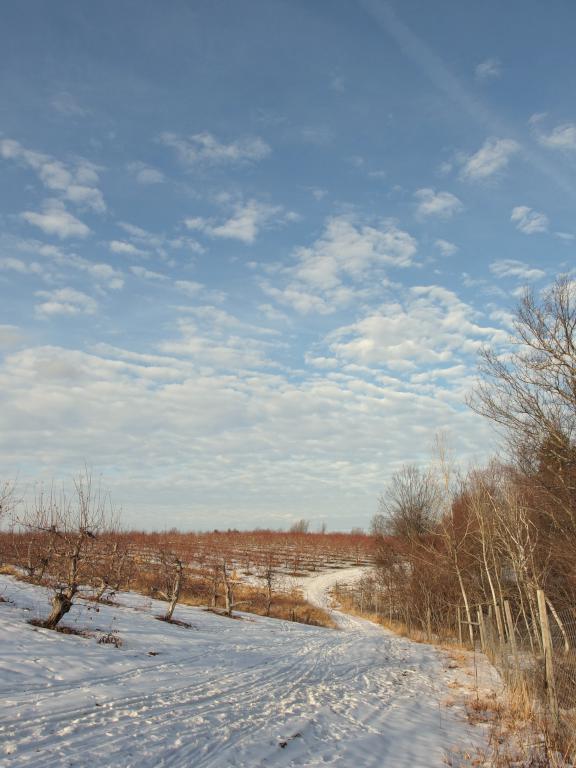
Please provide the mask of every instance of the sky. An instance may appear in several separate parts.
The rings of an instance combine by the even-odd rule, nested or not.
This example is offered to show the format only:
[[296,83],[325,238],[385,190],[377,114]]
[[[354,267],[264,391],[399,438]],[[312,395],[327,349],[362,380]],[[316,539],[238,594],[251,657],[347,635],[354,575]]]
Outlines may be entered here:
[[537,293],[576,265],[576,47],[576,5],[565,0],[485,0],[316,0],[111,1],[21,0],[5,5],[0,33],[0,476],[30,490],[36,482],[68,481],[86,465],[111,493],[129,527],[186,529],[284,527],[302,517],[335,531],[367,526],[390,475],[406,463],[426,462],[439,432],[463,467],[481,462],[497,449],[497,436],[465,403],[475,381],[478,350],[483,346],[506,350],[516,304],[527,286]]

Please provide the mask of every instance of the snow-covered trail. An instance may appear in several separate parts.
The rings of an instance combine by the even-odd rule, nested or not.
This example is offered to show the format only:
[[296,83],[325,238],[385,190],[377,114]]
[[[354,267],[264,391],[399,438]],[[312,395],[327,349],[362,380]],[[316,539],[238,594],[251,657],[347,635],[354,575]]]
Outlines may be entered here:
[[355,630],[364,633],[372,633],[375,629],[381,637],[382,629],[369,622],[342,612],[333,608],[330,593],[331,589],[338,583],[345,584],[353,583],[361,578],[369,569],[365,567],[352,567],[341,570],[331,571],[303,580],[301,585],[306,599],[311,603],[322,608],[330,613],[340,629],[348,631]]
[[[479,739],[457,709],[441,707],[451,675],[442,656],[430,646],[418,645],[397,637],[368,622],[335,613],[344,629],[336,631],[253,617],[235,621],[186,607],[177,608],[178,618],[194,623],[194,628],[178,627],[154,620],[161,606],[132,594],[121,595],[122,607],[102,606],[97,613],[80,604],[67,622],[106,632],[113,626],[124,640],[122,649],[96,644],[96,640],[60,635],[22,623],[37,611],[43,591],[0,576],[0,592],[15,602],[0,604],[0,766],[89,766],[93,768],[220,767],[333,766],[356,768],[363,766],[442,766],[452,745],[468,746]],[[306,588],[310,599],[325,605],[327,588],[337,580],[351,580],[353,569],[310,579]]]

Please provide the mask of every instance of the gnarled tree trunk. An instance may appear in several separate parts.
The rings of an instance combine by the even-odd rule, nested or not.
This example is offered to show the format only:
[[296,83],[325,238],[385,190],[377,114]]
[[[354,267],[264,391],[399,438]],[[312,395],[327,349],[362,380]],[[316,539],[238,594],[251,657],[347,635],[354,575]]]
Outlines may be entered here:
[[72,598],[65,592],[60,592],[55,594],[52,600],[52,609],[49,617],[45,620],[44,625],[46,628],[53,629],[57,626],[65,614],[69,612],[72,606]]

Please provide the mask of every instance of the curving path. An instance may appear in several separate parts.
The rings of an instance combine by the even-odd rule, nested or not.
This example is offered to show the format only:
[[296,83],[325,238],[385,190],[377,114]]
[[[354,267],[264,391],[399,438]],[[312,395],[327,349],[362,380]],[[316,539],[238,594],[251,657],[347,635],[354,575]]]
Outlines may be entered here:
[[[158,606],[135,595],[122,595],[122,607],[103,607],[96,613],[80,605],[68,623],[91,628],[96,634],[113,629],[125,640],[121,650],[94,641],[31,628],[23,620],[38,611],[45,598],[40,590],[0,576],[0,592],[15,601],[0,604],[0,766],[89,766],[95,768],[219,767],[336,766],[343,768],[445,766],[445,757],[455,744],[465,748],[478,739],[457,708],[443,708],[451,676],[443,656],[430,646],[418,645],[386,632],[367,621],[333,612],[342,629],[334,631],[248,616],[235,621],[181,606],[177,610],[179,618],[195,624],[193,628],[182,628],[153,620]],[[355,578],[358,568],[312,577],[305,586],[310,601],[327,606],[327,591],[334,581]]]

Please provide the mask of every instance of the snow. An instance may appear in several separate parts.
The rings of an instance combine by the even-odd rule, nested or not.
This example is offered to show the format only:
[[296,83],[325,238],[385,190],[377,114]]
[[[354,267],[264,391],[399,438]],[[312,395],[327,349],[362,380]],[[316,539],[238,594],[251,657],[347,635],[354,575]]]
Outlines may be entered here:
[[[292,766],[390,767],[446,766],[446,755],[484,743],[486,732],[467,723],[461,702],[447,708],[443,703],[454,694],[450,686],[463,673],[449,668],[447,657],[435,648],[400,638],[369,622],[332,611],[341,630],[331,630],[246,615],[234,620],[187,606],[177,606],[175,617],[193,626],[182,627],[155,620],[165,605],[128,592],[118,596],[119,606],[97,606],[80,600],[63,623],[91,631],[92,638],[64,635],[26,624],[28,619],[47,615],[49,594],[42,589],[0,575],[0,594],[13,602],[0,602],[0,766],[89,766],[93,768],[213,767],[276,768]],[[356,579],[363,569],[347,569],[310,578],[304,586],[309,599],[327,607],[327,591],[335,582]],[[113,630],[123,639],[122,648],[97,644],[97,637]]]

